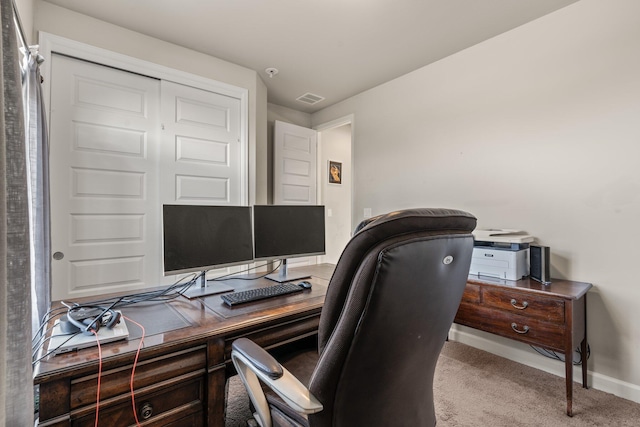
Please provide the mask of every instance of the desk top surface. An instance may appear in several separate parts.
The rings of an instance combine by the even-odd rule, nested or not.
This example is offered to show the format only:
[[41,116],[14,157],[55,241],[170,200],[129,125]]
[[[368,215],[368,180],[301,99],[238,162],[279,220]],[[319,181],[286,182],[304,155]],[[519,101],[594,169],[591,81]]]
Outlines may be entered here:
[[[129,339],[105,344],[101,348],[103,362],[110,358],[129,353],[133,356],[139,347],[142,331],[135,322],[139,323],[145,328],[144,345],[145,352],[164,351],[168,348],[177,348],[187,343],[191,345],[206,344],[208,339],[233,335],[242,330],[269,323],[281,321],[289,317],[320,312],[334,265],[330,264],[320,264],[304,267],[312,276],[309,280],[313,285],[311,290],[250,303],[231,308],[224,304],[219,294],[190,300],[184,297],[163,302],[143,303],[122,308],[130,334]],[[95,364],[98,359],[98,346],[55,356],[49,356],[38,363],[34,369],[34,380],[36,384],[52,376],[87,365]],[[258,287],[270,286],[276,283],[267,279],[246,280],[240,279],[230,279],[225,281],[233,286],[236,291]],[[97,297],[78,299],[80,303],[98,299]]]

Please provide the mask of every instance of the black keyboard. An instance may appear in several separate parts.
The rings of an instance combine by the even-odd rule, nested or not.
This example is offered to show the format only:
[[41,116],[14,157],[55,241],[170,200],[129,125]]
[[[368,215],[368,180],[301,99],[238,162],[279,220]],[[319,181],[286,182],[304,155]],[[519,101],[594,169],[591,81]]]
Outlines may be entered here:
[[221,295],[222,300],[228,305],[231,306],[260,300],[294,293],[300,292],[304,289],[293,283],[279,283],[279,284],[271,286],[236,292],[226,293]]

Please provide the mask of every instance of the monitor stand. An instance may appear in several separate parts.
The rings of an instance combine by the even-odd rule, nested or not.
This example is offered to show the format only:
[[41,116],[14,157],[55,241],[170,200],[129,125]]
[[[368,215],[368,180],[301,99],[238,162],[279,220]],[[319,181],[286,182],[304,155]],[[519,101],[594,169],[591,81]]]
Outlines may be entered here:
[[207,284],[206,275],[206,271],[203,271],[196,282],[195,286],[189,287],[191,288],[182,294],[189,299],[193,299],[206,296],[232,291],[234,290],[234,288],[226,284],[219,281],[211,281],[210,284]]
[[270,275],[265,276],[267,279],[281,283],[294,281],[311,277],[311,275],[302,271],[297,271],[290,274],[287,270],[287,260],[283,259],[278,273],[268,274]]

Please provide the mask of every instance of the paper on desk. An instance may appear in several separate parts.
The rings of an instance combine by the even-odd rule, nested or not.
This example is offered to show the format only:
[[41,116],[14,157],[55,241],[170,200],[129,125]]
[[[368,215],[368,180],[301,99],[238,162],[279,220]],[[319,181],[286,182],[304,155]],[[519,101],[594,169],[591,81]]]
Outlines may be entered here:
[[528,234],[524,231],[512,229],[477,229],[472,232],[476,241],[482,241],[508,243],[528,243],[534,241],[534,237]]

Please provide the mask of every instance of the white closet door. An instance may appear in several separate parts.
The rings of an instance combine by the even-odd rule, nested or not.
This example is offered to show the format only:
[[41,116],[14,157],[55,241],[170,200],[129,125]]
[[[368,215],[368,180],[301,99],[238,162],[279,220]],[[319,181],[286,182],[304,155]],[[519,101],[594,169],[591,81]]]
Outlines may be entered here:
[[162,80],[161,86],[163,138],[162,136],[161,199],[163,203],[224,205],[247,205],[247,156],[245,146],[241,141],[240,106],[239,99]]
[[51,66],[51,110],[50,114],[52,217],[52,247],[55,256],[52,262],[53,298],[58,299],[137,289],[171,283],[176,277],[163,277],[162,250],[162,203],[247,205],[248,201],[248,166],[247,144],[242,131],[242,103],[240,98],[147,77],[97,64],[54,54]]
[[52,55],[51,104],[50,110],[52,249],[54,256],[52,262],[53,300],[139,288],[158,282],[161,275],[161,250],[157,171],[159,148],[158,144],[159,116],[159,80],[58,55]]

